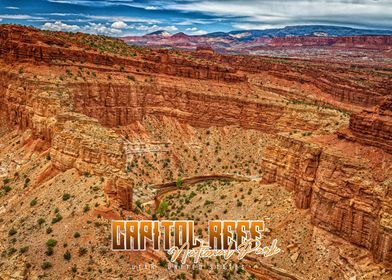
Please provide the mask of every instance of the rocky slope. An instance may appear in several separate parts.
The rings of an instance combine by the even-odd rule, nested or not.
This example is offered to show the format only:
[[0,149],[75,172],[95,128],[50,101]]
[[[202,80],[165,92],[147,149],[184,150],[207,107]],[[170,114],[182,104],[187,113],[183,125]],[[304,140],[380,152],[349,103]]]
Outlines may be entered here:
[[279,136],[277,140],[266,147],[262,165],[264,172],[263,181],[267,183],[276,183],[293,192],[294,200],[297,207],[305,209],[311,208],[311,220],[313,224],[370,250],[378,261],[391,262],[391,229],[388,221],[391,214],[390,202],[391,198],[389,193],[392,157],[381,150],[364,146],[358,146],[352,143],[329,137],[327,141],[320,139],[310,139],[305,142],[285,136]]

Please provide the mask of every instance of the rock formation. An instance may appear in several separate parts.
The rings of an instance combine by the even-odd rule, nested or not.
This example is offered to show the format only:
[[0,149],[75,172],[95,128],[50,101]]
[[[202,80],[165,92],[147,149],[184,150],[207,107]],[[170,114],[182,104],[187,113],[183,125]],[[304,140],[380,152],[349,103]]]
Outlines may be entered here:
[[[130,47],[117,40],[110,41],[114,49],[108,49],[103,38],[79,34],[54,33],[13,26],[1,26],[0,31],[0,112],[2,124],[7,129],[22,133],[30,131],[33,141],[45,142],[51,148],[47,151],[52,160],[42,174],[53,168],[64,173],[73,168],[87,178],[91,175],[102,176],[109,207],[133,210],[134,183],[127,174],[126,135],[120,132],[141,124],[146,117],[153,116],[159,119],[172,118],[180,123],[203,129],[211,127],[237,127],[244,130],[258,130],[270,140],[263,150],[261,171],[264,183],[275,183],[292,191],[296,207],[309,210],[312,224],[369,250],[377,261],[390,265],[392,261],[392,218],[391,199],[392,133],[390,92],[391,88],[390,75],[392,71],[390,66],[359,65],[263,57],[222,55],[210,51],[197,53],[162,50],[152,50]],[[377,38],[369,39],[357,38],[361,42],[378,44]],[[178,157],[172,157],[176,165],[181,167]],[[350,44],[351,40],[342,38],[342,44]],[[217,145],[216,151],[223,148]]]

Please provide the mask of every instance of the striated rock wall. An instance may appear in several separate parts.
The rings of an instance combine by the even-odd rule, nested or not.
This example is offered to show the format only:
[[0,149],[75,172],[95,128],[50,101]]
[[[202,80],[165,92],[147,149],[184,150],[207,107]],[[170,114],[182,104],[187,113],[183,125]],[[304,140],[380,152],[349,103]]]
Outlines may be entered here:
[[366,108],[370,106],[378,105],[382,103],[385,97],[389,96],[392,89],[392,85],[390,79],[391,68],[380,68],[375,71],[375,67],[360,66],[347,64],[321,63],[305,61],[297,59],[289,59],[269,58],[253,56],[237,56],[232,58],[227,56],[219,56],[216,59],[226,63],[230,63],[232,66],[247,72],[273,76],[285,82],[287,81],[304,86],[311,86],[323,93],[329,96],[333,100]]
[[[121,56],[115,52],[102,52],[78,41],[71,41],[64,33],[58,32],[55,36],[51,33],[29,28],[17,26],[6,26],[0,29],[0,57],[8,63],[25,62],[33,62],[37,64],[43,64],[71,66],[82,62],[86,68],[91,67],[100,71],[113,71],[118,72],[121,65],[129,72],[149,74],[162,74],[185,78],[208,80],[232,83],[247,83],[248,75],[254,73],[261,75],[271,75],[285,82],[291,82],[314,87],[334,101],[360,106],[365,108],[381,104],[384,97],[389,95],[392,89],[390,81],[391,67],[369,67],[365,65],[355,65],[339,63],[319,63],[296,59],[280,59],[255,56],[235,56],[210,53],[206,56],[203,52],[192,53],[188,52],[179,53],[166,50],[143,50],[131,49],[134,55]],[[342,38],[338,40],[364,40],[375,43],[384,38],[390,42],[392,36],[364,36],[370,38]],[[301,38],[283,38],[290,40],[301,40]],[[333,39],[335,38],[318,38],[322,40]]]
[[343,136],[354,140],[364,144],[376,146],[381,148],[390,153],[392,153],[392,97],[384,101],[381,105],[372,109],[368,109],[356,114],[351,115],[350,119],[349,132],[348,134],[343,134]]
[[60,36],[56,37],[46,36],[41,32],[37,30],[18,26],[8,26],[10,27],[0,29],[0,57],[6,61],[11,63],[20,62],[29,62],[53,64],[66,63],[88,63],[100,66],[125,66],[133,67],[148,73],[161,73],[189,78],[202,79],[206,79],[229,82],[241,82],[246,81],[246,77],[230,67],[217,64],[200,63],[187,59],[184,57],[169,56],[167,51],[163,50],[147,53],[136,57],[122,57],[109,53],[101,53],[91,48],[85,46],[77,48],[69,48],[68,41]]
[[267,145],[264,150],[262,162],[263,178],[264,183],[276,183],[294,193],[294,199],[296,207],[303,209],[309,208],[311,200],[312,185],[313,186],[321,152],[321,148],[295,139],[282,136],[277,136],[277,143],[273,145]]
[[278,136],[276,140],[265,148],[262,167],[265,171],[262,178],[265,183],[276,183],[285,187],[293,192],[294,200],[298,208],[311,208],[311,220],[313,224],[371,251],[376,260],[392,265],[392,229],[390,219],[392,212],[392,204],[391,181],[378,164],[372,165],[371,160],[367,160],[365,156],[352,156],[345,153],[336,148],[321,148],[321,146],[284,136]]
[[260,100],[252,100],[230,95],[224,95],[213,92],[201,92],[197,89],[191,90],[191,83],[188,88],[175,87],[176,81],[171,81],[171,84],[126,83],[122,84],[106,83],[77,83],[70,86],[73,97],[75,111],[96,118],[103,124],[110,127],[122,126],[141,120],[144,115],[167,116],[174,117],[182,121],[198,127],[236,125],[248,129],[255,129],[269,133],[281,131],[289,131],[293,129],[310,130],[316,130],[320,128],[320,123],[330,117],[334,117],[337,113],[331,112],[317,112],[313,109],[314,119],[307,119],[297,113],[303,110],[304,116],[306,109],[295,108],[288,108],[285,103]]
[[52,84],[44,83],[29,79],[21,78],[14,74],[0,71],[0,110],[8,126],[18,127],[22,129],[31,129],[35,137],[50,141],[53,127],[56,115],[69,110],[69,96],[65,93],[59,93]]
[[88,175],[92,174],[105,177],[110,182],[110,190],[107,194],[110,202],[116,206],[131,210],[133,181],[126,178],[124,173],[125,163],[125,156],[122,138],[113,131],[104,127],[95,119],[79,114],[70,112],[72,108],[68,94],[51,84],[18,77],[17,75],[2,72],[0,76],[0,116],[7,126],[22,129],[20,130],[31,129],[33,138],[40,138],[50,144],[50,153],[53,165],[58,169],[63,170],[75,168],[82,174]]
[[283,47],[306,46],[312,46],[317,47],[326,46],[330,47],[351,48],[379,49],[377,50],[385,49],[392,49],[392,36],[350,36],[328,37],[304,36],[296,36],[294,37],[279,37],[268,39],[264,39],[265,46],[259,46],[262,47]]
[[132,205],[133,185],[133,181],[128,178],[124,172],[125,163],[124,144],[123,139],[115,132],[101,126],[97,120],[77,113],[65,113],[57,116],[52,139],[50,152],[54,166],[61,170],[66,170],[71,168],[75,168],[82,174],[86,176],[94,175],[105,176],[107,179],[105,190],[109,203],[127,210],[131,210]]
[[382,186],[383,182],[374,177],[372,170],[368,165],[367,162],[357,158],[350,158],[327,152],[321,155],[311,199],[311,218],[313,224],[344,238],[353,243],[366,248],[370,250],[377,261],[382,261],[390,265],[392,264],[392,230],[390,222],[385,223],[384,217],[389,217],[392,213],[391,203],[392,197],[389,189],[391,186]]

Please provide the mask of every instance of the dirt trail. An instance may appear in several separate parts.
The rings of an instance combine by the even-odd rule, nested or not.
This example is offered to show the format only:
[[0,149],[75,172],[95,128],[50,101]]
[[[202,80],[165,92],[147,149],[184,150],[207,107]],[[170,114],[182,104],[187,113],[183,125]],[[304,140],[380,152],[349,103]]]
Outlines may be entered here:
[[233,180],[241,182],[247,182],[255,179],[255,178],[248,176],[235,175],[225,174],[213,174],[209,175],[194,176],[182,179],[181,187],[177,187],[177,181],[174,181],[161,184],[153,185],[152,188],[157,190],[155,198],[155,209],[158,207],[161,201],[161,197],[166,194],[180,189],[186,185],[192,185],[203,181],[220,179],[224,179]]

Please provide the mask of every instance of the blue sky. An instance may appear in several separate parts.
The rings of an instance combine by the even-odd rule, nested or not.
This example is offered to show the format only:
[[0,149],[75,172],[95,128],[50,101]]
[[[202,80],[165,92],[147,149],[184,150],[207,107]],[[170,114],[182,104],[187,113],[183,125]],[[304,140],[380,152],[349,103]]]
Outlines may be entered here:
[[392,0],[252,0],[248,1],[232,0],[199,0],[151,0],[145,1],[135,0],[0,0],[0,23],[13,23],[29,25],[51,30],[78,31],[112,36],[139,35],[159,30],[166,30],[172,33],[181,32],[195,35],[218,31],[226,31],[246,29],[256,29],[277,28],[289,25],[316,24],[332,25],[376,29],[392,29]]

